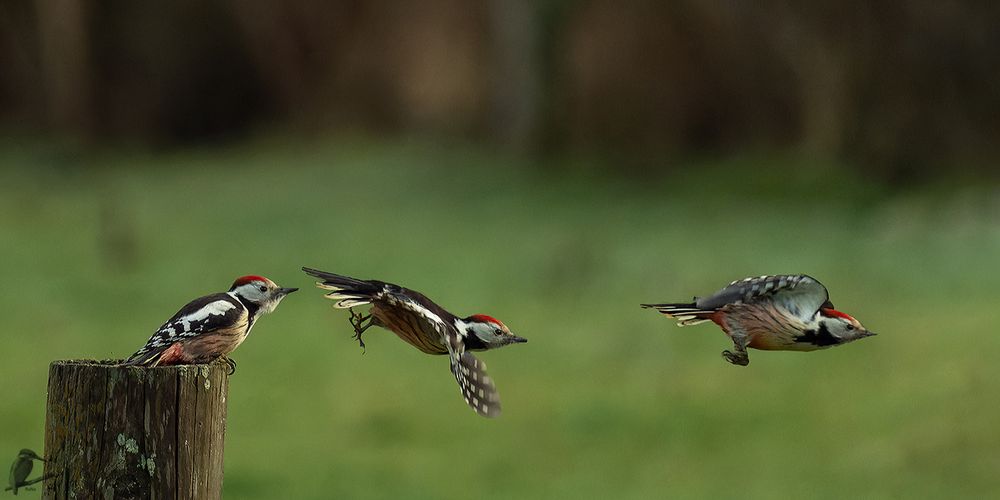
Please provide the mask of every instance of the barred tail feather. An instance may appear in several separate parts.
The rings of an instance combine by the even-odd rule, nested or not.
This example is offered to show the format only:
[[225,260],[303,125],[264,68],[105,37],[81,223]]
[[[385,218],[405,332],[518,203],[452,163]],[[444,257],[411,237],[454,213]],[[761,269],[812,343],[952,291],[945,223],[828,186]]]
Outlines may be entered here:
[[333,300],[340,299],[334,306],[335,308],[346,309],[371,303],[370,300],[362,298],[331,294],[327,294],[326,297]]
[[322,288],[333,290],[350,290],[373,289],[378,287],[367,281],[305,267],[301,269],[306,273],[323,281],[318,285]]
[[676,319],[679,326],[689,326],[709,321],[711,321],[711,316],[717,311],[708,309],[698,308],[695,303],[674,303],[672,304],[640,304],[644,308],[652,308],[669,317]]
[[379,287],[370,282],[314,269],[303,267],[302,270],[308,274],[322,280],[316,283],[317,287],[331,292],[324,296],[329,299],[338,301],[333,307],[340,308],[349,308],[371,303],[371,295],[379,292]]

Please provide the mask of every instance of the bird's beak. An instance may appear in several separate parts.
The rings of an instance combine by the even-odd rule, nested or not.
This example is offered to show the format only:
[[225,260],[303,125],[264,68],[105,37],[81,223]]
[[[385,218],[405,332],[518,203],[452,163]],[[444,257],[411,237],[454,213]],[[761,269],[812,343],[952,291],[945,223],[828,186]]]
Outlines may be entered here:
[[299,290],[298,288],[280,288],[278,289],[279,295],[284,296]]
[[528,342],[528,340],[524,338],[511,334],[510,343],[524,343]]
[[866,337],[875,336],[877,335],[877,333],[869,331],[865,331],[862,337]]

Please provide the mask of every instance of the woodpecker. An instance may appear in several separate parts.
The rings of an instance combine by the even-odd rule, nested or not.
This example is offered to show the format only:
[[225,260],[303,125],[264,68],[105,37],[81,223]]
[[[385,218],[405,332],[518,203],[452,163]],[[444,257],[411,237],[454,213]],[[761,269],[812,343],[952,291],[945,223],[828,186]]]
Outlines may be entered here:
[[[528,341],[515,335],[500,321],[487,315],[477,314],[461,318],[447,311],[420,293],[394,284],[372,280],[362,280],[303,267],[304,272],[321,280],[316,283],[319,288],[330,291],[325,297],[337,301],[333,307],[350,309],[350,321],[354,329],[354,337],[363,348],[362,334],[373,325],[390,330],[403,340],[424,353],[438,355],[449,355],[451,371],[458,383],[465,402],[480,415],[491,418],[499,415],[501,410],[500,400],[494,382],[487,374],[485,365],[468,351],[482,351]],[[371,308],[368,315],[364,316],[355,313],[353,307],[369,304]]]
[[33,468],[33,460],[45,461],[42,457],[38,456],[35,452],[29,449],[21,449],[11,466],[9,478],[9,487],[5,490],[11,490],[14,495],[18,494],[18,488],[34,483],[27,481],[27,478],[30,474]]
[[[243,342],[258,319],[264,314],[272,312],[285,296],[299,289],[280,287],[265,277],[249,275],[237,278],[227,292],[207,295],[193,300],[183,307],[151,336],[145,345],[126,360],[125,365],[146,365],[150,366],[207,363],[231,353]],[[234,371],[236,365],[226,357],[227,362]]]
[[653,308],[664,314],[677,320],[680,327],[711,321],[719,325],[734,343],[735,352],[723,351],[723,357],[732,364],[744,366],[750,364],[746,347],[765,350],[813,351],[843,344],[874,335],[852,316],[836,310],[830,301],[827,289],[818,281],[806,275],[777,275],[755,277],[734,281],[710,297],[696,298],[690,303],[642,304],[643,308]]

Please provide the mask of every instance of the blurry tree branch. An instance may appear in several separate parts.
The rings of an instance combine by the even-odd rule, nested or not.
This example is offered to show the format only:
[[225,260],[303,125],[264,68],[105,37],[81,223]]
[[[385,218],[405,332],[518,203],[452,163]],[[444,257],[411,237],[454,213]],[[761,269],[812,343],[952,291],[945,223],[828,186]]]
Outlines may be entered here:
[[83,0],[35,0],[44,84],[50,126],[57,134],[66,135],[77,140],[88,141],[92,130],[91,79],[90,43],[88,15],[90,2]]
[[995,84],[1000,75],[1000,3],[848,0],[815,2],[702,0],[663,2],[652,0],[479,0],[308,0],[156,1],[10,0],[0,8],[0,64],[0,122],[20,125],[26,117],[47,116],[45,132],[98,141],[144,140],[152,144],[207,141],[264,125],[303,132],[342,129],[379,134],[428,134],[491,141],[518,151],[600,150],[655,157],[750,149],[797,149],[865,166],[885,178],[899,178],[947,164],[988,165],[1000,156],[1000,95]]

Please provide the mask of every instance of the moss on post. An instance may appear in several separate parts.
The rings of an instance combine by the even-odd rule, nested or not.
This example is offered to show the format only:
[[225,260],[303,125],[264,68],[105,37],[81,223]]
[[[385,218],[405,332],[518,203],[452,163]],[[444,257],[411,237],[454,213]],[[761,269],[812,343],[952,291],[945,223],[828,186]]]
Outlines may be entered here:
[[55,361],[50,365],[45,440],[45,474],[54,476],[44,483],[43,496],[50,499],[83,498],[158,498],[185,499],[221,497],[228,374],[226,365],[173,366],[153,368],[122,366],[113,361]]

